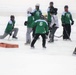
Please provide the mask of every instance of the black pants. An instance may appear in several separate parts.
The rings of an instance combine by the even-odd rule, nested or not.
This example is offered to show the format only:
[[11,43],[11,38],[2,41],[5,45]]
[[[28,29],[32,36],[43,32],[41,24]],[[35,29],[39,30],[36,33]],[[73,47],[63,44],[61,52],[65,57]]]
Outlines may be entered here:
[[35,31],[36,27],[35,27],[31,30],[33,30],[32,36],[34,39],[35,33]]
[[35,36],[31,44],[31,46],[34,46],[35,43],[39,37],[41,35],[42,39],[42,46],[44,47],[46,43],[46,35],[44,34],[39,34],[35,34]]
[[63,39],[69,39],[71,32],[71,25],[70,24],[66,24],[63,28]]

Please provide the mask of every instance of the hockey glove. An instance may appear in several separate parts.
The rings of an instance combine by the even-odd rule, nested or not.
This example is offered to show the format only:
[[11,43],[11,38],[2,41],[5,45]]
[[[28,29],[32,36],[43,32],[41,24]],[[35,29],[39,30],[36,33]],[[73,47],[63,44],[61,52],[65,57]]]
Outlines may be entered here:
[[34,16],[34,13],[29,13],[33,16]]
[[72,21],[71,25],[75,24],[74,23],[74,21]]
[[65,25],[63,22],[62,24],[63,28]]
[[55,23],[52,27],[54,28],[56,25]]
[[12,32],[10,32],[9,34],[11,37],[12,33]]
[[24,24],[26,27],[28,23],[28,21],[25,21]]

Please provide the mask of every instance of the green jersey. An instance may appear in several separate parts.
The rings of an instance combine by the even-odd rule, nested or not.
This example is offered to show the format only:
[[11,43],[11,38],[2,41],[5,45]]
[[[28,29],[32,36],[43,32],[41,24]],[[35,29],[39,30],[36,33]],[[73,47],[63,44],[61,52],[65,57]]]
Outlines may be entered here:
[[47,21],[50,22],[51,22],[51,17],[50,12],[48,12]]
[[48,7],[47,14],[47,18],[48,22],[51,22],[51,18],[50,11],[52,10],[53,12],[54,8],[55,7]]
[[31,25],[34,21],[34,17],[30,14],[28,14],[28,20],[27,27],[30,28],[31,28]]
[[70,24],[70,21],[73,21],[72,16],[70,12],[64,12],[61,17],[61,20],[63,24]]
[[37,10],[35,9],[32,13],[34,17],[35,21],[39,19],[40,19],[40,18],[42,14],[41,10]]
[[51,22],[51,17],[50,12],[50,8],[48,8],[47,13],[47,21],[50,22]]
[[7,25],[6,30],[5,28],[5,33],[10,33],[14,27],[15,23],[15,21],[12,21],[10,20]]
[[45,20],[39,19],[40,20],[36,20],[36,21],[32,23],[32,27],[36,27],[35,33],[38,34],[36,33],[43,34],[44,34],[50,31],[48,29],[48,24]]

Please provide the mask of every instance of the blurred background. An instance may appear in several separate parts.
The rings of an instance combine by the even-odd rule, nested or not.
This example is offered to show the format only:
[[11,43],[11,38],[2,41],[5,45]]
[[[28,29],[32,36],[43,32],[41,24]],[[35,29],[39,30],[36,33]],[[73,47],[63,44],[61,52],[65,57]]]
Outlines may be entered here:
[[62,15],[60,14],[62,13],[64,9],[64,5],[68,5],[69,6],[69,10],[71,11],[74,16],[75,17],[76,17],[75,13],[76,15],[76,7],[75,9],[76,5],[76,0],[0,0],[0,16],[8,16],[12,14],[13,14],[17,16],[26,16],[26,12],[29,7],[32,7],[34,9],[35,8],[35,4],[38,3],[40,4],[40,9],[42,10],[43,14],[46,14],[47,13],[47,9],[49,6],[49,2],[52,1],[54,2],[54,6],[58,8],[58,15]]

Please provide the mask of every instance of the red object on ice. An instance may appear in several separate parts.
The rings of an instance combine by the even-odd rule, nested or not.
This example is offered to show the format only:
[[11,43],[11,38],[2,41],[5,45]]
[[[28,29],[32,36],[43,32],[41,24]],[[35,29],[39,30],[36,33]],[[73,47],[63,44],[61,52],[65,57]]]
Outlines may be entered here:
[[0,43],[0,47],[7,48],[19,48],[19,45],[17,44],[13,44],[3,43],[4,42]]

